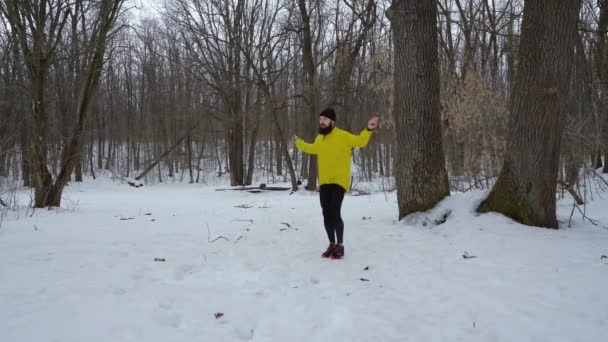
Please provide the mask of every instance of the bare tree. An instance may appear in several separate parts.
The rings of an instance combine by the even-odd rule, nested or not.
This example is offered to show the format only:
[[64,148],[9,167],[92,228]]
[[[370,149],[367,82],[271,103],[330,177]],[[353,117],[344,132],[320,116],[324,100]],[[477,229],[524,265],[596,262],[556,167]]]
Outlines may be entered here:
[[248,2],[244,0],[237,0],[223,1],[218,0],[200,1],[179,0],[169,9],[173,20],[183,29],[183,34],[187,36],[188,46],[191,50],[201,71],[199,75],[204,81],[218,93],[222,100],[225,115],[222,120],[226,131],[226,139],[228,144],[231,185],[243,185],[245,180],[244,165],[244,130],[243,123],[245,110],[243,100],[244,96],[245,74],[242,51],[242,44],[246,44],[245,40],[251,37],[246,34],[249,28],[246,15]]
[[27,156],[32,172],[31,174],[35,191],[34,206],[39,207],[46,207],[48,195],[51,191],[53,181],[52,176],[47,166],[47,156],[48,116],[45,98],[45,89],[50,65],[54,59],[70,9],[68,1],[64,0],[45,0],[39,1],[23,0],[0,2],[0,11],[5,16],[19,43],[19,48],[24,59],[30,84],[30,107],[32,118],[31,134],[29,138]]
[[[83,0],[72,2],[55,0],[35,1],[23,0],[0,4],[0,10],[8,19],[19,40],[20,50],[24,57],[30,82],[32,98],[32,134],[28,156],[31,165],[35,191],[34,206],[39,207],[60,205],[62,191],[80,160],[81,137],[83,133],[91,99],[95,91],[102,69],[108,37],[112,31],[124,0],[109,0],[89,1]],[[71,113],[65,117],[71,120],[72,116],[76,119],[69,138],[65,140],[62,149],[61,168],[55,182],[49,170],[47,157],[48,149],[47,141],[49,118],[45,100],[46,85],[50,66],[54,62],[62,37],[63,29],[70,18],[72,22],[72,48],[76,42],[76,35],[83,35],[82,54],[71,68],[70,73],[77,75],[79,92],[75,95],[75,106],[62,105],[61,109]],[[79,25],[81,30],[77,32]]]
[[558,227],[555,196],[561,139],[568,102],[577,21],[581,0],[553,1],[525,1],[519,60],[512,97],[511,124],[506,157],[500,174],[490,194],[477,209],[481,212],[498,211],[524,224],[554,228]]
[[[84,32],[80,32],[86,39],[83,43],[83,56],[79,63],[79,69],[77,75],[79,90],[75,93],[76,105],[74,106],[76,119],[69,139],[65,141],[62,151],[61,168],[56,180],[52,186],[47,198],[46,206],[60,206],[63,190],[70,179],[72,173],[81,160],[82,139],[85,127],[90,111],[90,105],[98,84],[104,63],[104,59],[109,37],[113,31],[125,0],[102,0],[94,2],[87,8],[83,0],[74,4],[80,16],[79,20],[83,20]],[[72,19],[77,21],[77,16]],[[88,8],[88,13],[84,11]]]
[[[375,24],[376,18],[376,7],[375,0],[362,0],[350,1],[342,0],[347,7],[350,14],[347,21],[342,18],[349,12],[343,13],[338,4],[335,15],[335,25],[339,28],[335,30],[336,42],[336,51],[334,54],[333,78],[329,104],[340,108],[345,115],[352,115],[352,106],[355,102],[353,98],[354,93],[353,84],[351,78],[356,65],[355,64],[368,40],[369,34]],[[346,127],[349,128],[348,121]]]
[[[243,48],[244,55],[251,66],[256,82],[265,100],[265,107],[271,114],[271,120],[277,132],[279,150],[277,154],[285,158],[290,176],[293,191],[298,191],[297,180],[293,164],[288,149],[286,133],[281,124],[281,111],[285,109],[286,96],[280,94],[281,90],[277,84],[286,71],[288,63],[278,63],[285,51],[288,41],[287,37],[288,33],[286,27],[277,27],[278,16],[287,9],[281,1],[273,5],[270,1],[264,0],[257,5],[261,22],[256,25],[254,35],[258,38],[255,45],[252,49]],[[248,178],[252,177],[250,172]]]
[[599,22],[597,32],[597,48],[596,65],[599,82],[599,95],[600,99],[599,103],[598,122],[598,127],[601,133],[598,138],[596,149],[596,155],[600,155],[601,148],[604,148],[604,165],[603,172],[608,174],[608,0],[598,0],[599,10]]
[[411,0],[399,0],[393,2],[386,14],[392,24],[395,65],[394,78],[396,134],[400,142],[395,166],[400,219],[414,212],[428,210],[449,194],[449,187],[442,144],[442,137],[440,121],[440,92],[438,50],[437,9],[436,1],[432,0],[417,1]]
[[[317,62],[315,59],[315,43],[313,40],[313,31],[311,24],[310,6],[307,6],[307,0],[298,0],[298,7],[301,20],[302,57],[305,76],[304,97],[307,107],[307,113],[305,122],[310,122],[310,127],[316,127],[318,119],[320,97],[317,70]],[[308,175],[306,190],[316,190],[316,185],[318,173],[316,156],[309,156]],[[319,5],[317,5],[317,10],[320,11]],[[320,32],[316,34],[320,37]]]

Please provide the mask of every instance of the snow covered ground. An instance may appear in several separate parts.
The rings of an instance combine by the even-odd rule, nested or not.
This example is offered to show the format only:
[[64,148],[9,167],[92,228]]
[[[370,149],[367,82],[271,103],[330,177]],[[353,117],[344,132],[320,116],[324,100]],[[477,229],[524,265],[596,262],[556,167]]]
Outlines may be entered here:
[[[608,259],[608,229],[582,222],[580,214],[575,214],[571,229],[552,230],[522,226],[497,214],[475,215],[472,210],[485,194],[478,192],[452,195],[430,214],[398,222],[395,193],[345,197],[344,207],[346,259],[328,260],[318,257],[327,245],[317,194],[303,191],[290,196],[287,192],[250,193],[238,191],[216,192],[215,188],[184,184],[162,184],[137,188],[107,181],[93,181],[69,186],[61,209],[36,211],[30,218],[24,209],[5,218],[0,231],[0,340],[4,342],[37,341],[282,341],[547,341],[608,342]],[[608,198],[589,203],[586,214],[608,227]],[[559,202],[559,217],[566,225],[571,211],[570,200]],[[452,213],[445,224],[435,226],[431,221],[450,209]],[[30,194],[22,193],[24,206]]]

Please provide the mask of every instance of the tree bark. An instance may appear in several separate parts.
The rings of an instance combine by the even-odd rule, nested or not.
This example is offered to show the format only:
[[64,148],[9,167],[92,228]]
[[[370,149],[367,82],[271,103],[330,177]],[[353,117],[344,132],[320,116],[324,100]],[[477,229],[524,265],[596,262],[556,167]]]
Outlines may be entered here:
[[525,1],[519,56],[511,102],[511,123],[507,151],[501,172],[490,194],[478,207],[479,212],[497,211],[523,224],[553,228],[558,228],[556,213],[556,186],[559,167],[560,144],[568,102],[577,21],[581,0],[555,1]]
[[[302,20],[303,48],[302,52],[304,69],[306,75],[305,96],[307,104],[308,113],[306,121],[310,123],[311,127],[317,127],[319,110],[318,111],[319,91],[316,82],[317,82],[316,67],[313,54],[313,46],[311,29],[310,16],[306,4],[306,0],[298,0],[299,9]],[[310,191],[316,190],[317,186],[317,180],[318,172],[316,156],[312,155],[307,157],[308,161],[308,173],[306,189]]]
[[397,138],[400,142],[397,152],[397,158],[395,166],[399,212],[399,220],[414,212],[429,210],[450,193],[443,149],[440,116],[440,96],[437,19],[437,5],[435,0],[395,0],[386,13],[393,30],[394,64],[395,120]]
[[258,134],[260,122],[261,108],[256,108],[255,122],[252,124],[254,125],[252,130],[249,147],[247,167],[247,174],[244,186],[245,185],[252,185],[253,177],[255,169],[255,155],[257,142],[258,138]]
[[[600,147],[603,147],[605,155],[604,162],[603,172],[608,174],[608,145],[608,36],[608,0],[599,0],[598,3],[600,11],[597,40],[597,54],[596,59],[599,83],[600,97],[598,112],[599,119],[600,137],[598,137],[598,145],[596,148],[601,161]],[[598,166],[597,161],[595,166]]]
[[21,170],[23,182],[23,187],[28,187],[32,186],[31,175],[30,155],[28,145],[28,139],[30,135],[28,131],[29,127],[27,118],[25,118],[21,125],[20,132],[20,141],[21,163]]

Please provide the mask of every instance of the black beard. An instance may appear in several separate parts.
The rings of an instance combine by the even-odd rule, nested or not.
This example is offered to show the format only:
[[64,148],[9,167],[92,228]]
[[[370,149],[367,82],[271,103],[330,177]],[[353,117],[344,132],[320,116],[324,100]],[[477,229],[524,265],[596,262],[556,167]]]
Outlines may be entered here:
[[319,134],[326,135],[330,133],[333,129],[333,125],[329,125],[331,126],[325,127],[320,126],[319,129]]

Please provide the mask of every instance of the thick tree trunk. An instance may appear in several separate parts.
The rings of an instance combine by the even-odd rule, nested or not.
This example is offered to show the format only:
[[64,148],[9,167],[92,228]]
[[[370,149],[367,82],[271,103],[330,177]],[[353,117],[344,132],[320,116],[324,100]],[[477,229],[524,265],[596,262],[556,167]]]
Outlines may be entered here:
[[98,134],[97,145],[97,167],[100,171],[103,167],[103,156],[105,153],[105,142],[103,138],[102,139],[102,134],[100,130]]
[[83,177],[82,158],[83,160],[82,154],[81,154],[78,159],[77,163],[75,167],[75,181],[77,182],[81,182],[83,181]]
[[282,128],[278,120],[278,116],[277,109],[273,108],[272,111],[274,119],[275,126],[277,130],[280,140],[281,152],[276,153],[283,153],[285,160],[287,164],[288,171],[290,175],[292,187],[292,191],[297,191],[298,189],[294,166],[290,157],[286,142],[286,138]]
[[201,161],[203,158],[203,157],[205,150],[206,141],[204,137],[203,136],[203,140],[200,144],[200,148],[199,152],[197,156],[197,172],[196,183],[199,183],[201,168]]
[[7,154],[8,156],[8,151],[2,151],[0,148],[0,177],[6,177],[8,174],[7,169],[8,171],[8,161]]
[[[317,82],[316,67],[313,54],[313,45],[310,20],[310,16],[306,4],[306,0],[298,0],[298,5],[302,20],[303,48],[302,52],[304,69],[306,76],[305,92],[308,112],[306,116],[305,127],[308,127],[312,132],[312,129],[318,127],[318,118],[319,112],[318,108],[319,92],[316,82]],[[316,190],[317,186],[317,180],[318,172],[316,156],[311,155],[307,157],[309,162],[306,189],[310,191]],[[314,139],[315,134],[311,136],[306,136]]]
[[253,180],[253,176],[255,169],[255,155],[258,136],[260,117],[261,110],[258,110],[256,116],[256,120],[253,124],[254,126],[252,131],[251,136],[249,147],[247,167],[247,176],[244,185],[251,185]]
[[[281,153],[282,149],[283,142],[280,140],[276,140],[276,167],[276,171],[278,176],[282,176],[283,174],[283,153]],[[287,154],[287,157],[289,157],[289,154]]]
[[113,137],[111,136],[108,141],[107,152],[105,167],[106,170],[110,170],[111,164],[113,162],[112,159],[112,151],[114,144]]
[[557,228],[555,191],[559,166],[560,146],[565,117],[568,106],[569,86],[573,60],[573,49],[575,41],[577,21],[581,0],[555,1],[525,1],[518,66],[512,96],[511,123],[507,152],[501,172],[489,196],[479,206],[478,211],[483,212],[496,211],[527,225]]
[[[172,154],[169,154],[166,159],[167,159],[165,163],[169,171],[168,178],[172,178],[174,177],[174,164],[172,158]],[[169,145],[169,141],[166,146],[167,148]],[[175,171],[178,171],[177,168]]]
[[194,183],[194,177],[193,170],[192,157],[193,159],[192,152],[192,144],[191,137],[188,137],[187,140],[186,144],[187,150],[187,164],[189,171],[190,184]]
[[228,156],[229,168],[230,172],[231,186],[243,185],[244,183],[243,145],[243,135],[242,137],[243,128],[241,120],[237,119],[232,123],[231,123],[227,134]]
[[88,154],[89,164],[91,175],[94,178],[92,179],[96,179],[94,164],[93,151],[94,143],[92,134],[89,138],[89,146]]
[[21,169],[23,184],[24,187],[28,187],[32,186],[31,175],[30,154],[28,145],[29,135],[28,130],[29,126],[28,123],[29,119],[25,118],[21,126],[20,131]]
[[600,105],[598,110],[599,122],[598,124],[601,125],[601,130],[599,142],[605,150],[604,151],[605,156],[603,166],[603,172],[608,174],[608,88],[608,17],[608,0],[599,0],[598,3],[600,10],[597,43],[597,53],[596,60],[598,73],[600,93]]
[[387,13],[393,30],[394,62],[395,121],[397,138],[400,142],[395,166],[399,212],[400,219],[414,212],[425,211],[433,207],[449,193],[449,186],[443,149],[440,116],[440,95],[437,22],[437,5],[435,0],[400,0],[393,2]]
[[384,167],[383,152],[383,145],[379,143],[378,145],[377,143],[377,157],[379,165],[379,170],[380,176],[384,177],[385,175]]
[[32,79],[33,95],[32,97],[31,108],[33,116],[33,126],[30,144],[30,159],[34,189],[34,206],[37,208],[42,208],[46,206],[46,202],[52,186],[52,176],[49,171],[47,165],[47,155],[48,145],[47,141],[48,129],[48,117],[45,111],[44,92],[45,76],[39,72],[36,77]]

